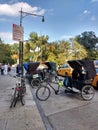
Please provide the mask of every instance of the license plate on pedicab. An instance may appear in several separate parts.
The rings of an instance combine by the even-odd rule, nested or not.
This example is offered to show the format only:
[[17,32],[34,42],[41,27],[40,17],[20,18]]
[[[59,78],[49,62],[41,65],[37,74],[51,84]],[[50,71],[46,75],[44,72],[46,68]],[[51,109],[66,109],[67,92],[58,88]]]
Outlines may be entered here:
[[34,77],[32,78],[35,78],[40,77],[38,76],[40,75],[36,74],[32,76]]

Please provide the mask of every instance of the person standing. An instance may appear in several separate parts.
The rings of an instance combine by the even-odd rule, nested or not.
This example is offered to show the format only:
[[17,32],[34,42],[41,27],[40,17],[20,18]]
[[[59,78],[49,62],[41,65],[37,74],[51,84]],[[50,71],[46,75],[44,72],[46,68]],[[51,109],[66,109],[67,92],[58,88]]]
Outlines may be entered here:
[[2,62],[1,67],[1,75],[4,75],[4,64]]
[[11,71],[11,67],[9,63],[8,65],[8,71],[7,69],[8,73]]
[[4,66],[4,75],[7,75],[8,71],[8,65],[6,63]]

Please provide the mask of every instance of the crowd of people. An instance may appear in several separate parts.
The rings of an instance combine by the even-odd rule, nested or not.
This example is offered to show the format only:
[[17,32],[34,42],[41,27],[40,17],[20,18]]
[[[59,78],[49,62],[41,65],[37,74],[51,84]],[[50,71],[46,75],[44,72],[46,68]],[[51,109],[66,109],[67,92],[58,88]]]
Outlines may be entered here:
[[11,66],[8,64],[0,63],[0,67],[1,75],[7,75],[10,70],[11,72]]

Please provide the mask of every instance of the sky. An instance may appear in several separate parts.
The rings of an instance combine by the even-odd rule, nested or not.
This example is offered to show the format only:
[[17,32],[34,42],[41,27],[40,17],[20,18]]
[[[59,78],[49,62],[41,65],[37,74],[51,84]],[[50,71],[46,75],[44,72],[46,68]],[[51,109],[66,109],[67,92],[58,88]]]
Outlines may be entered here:
[[78,35],[86,31],[91,31],[95,32],[96,36],[98,36],[98,0],[0,0],[0,38],[6,43],[10,43],[8,44],[14,43],[19,41],[13,41],[13,24],[20,25],[20,12],[19,12],[22,8],[22,11],[33,14],[44,16],[45,20],[45,22],[40,21],[42,20],[41,17],[36,17],[33,15],[27,15],[25,14],[22,19],[22,25],[24,29],[24,40],[28,40],[29,36],[29,35],[31,32],[35,32],[39,34],[37,35],[48,35],[49,37],[49,42],[51,42],[61,40],[68,40],[69,38],[73,38]]

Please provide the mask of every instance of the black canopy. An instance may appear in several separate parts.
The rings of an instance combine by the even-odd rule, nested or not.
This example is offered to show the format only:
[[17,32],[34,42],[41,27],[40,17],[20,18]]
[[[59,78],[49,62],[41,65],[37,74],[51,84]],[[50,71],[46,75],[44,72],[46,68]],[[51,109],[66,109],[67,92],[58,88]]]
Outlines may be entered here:
[[74,69],[80,70],[78,69],[82,66],[87,72],[87,77],[85,78],[89,79],[93,79],[96,74],[95,65],[94,67],[94,62],[90,60],[70,60],[72,61],[68,61],[68,64]]

